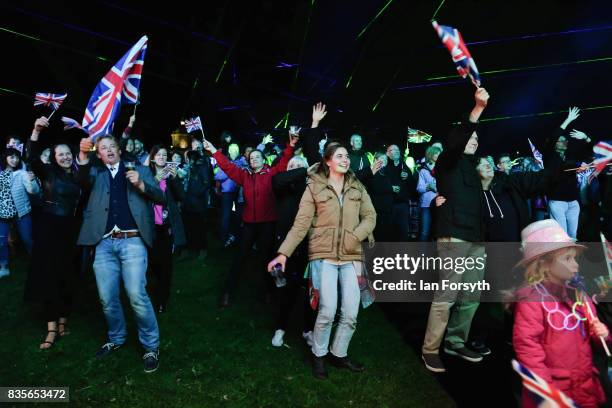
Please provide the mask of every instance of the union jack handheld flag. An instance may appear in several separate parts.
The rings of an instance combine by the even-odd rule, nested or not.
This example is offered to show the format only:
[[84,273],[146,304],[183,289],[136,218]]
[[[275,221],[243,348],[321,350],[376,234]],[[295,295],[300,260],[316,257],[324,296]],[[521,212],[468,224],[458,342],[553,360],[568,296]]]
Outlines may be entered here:
[[147,46],[148,36],[143,36],[110,70],[97,85],[88,103],[82,123],[83,129],[95,140],[98,136],[110,133],[114,121],[119,112],[123,96],[126,98],[126,103],[135,104],[138,99],[139,89]]
[[605,167],[612,159],[612,141],[599,141],[593,148],[594,155],[595,159],[593,163],[597,172],[600,173]]
[[197,130],[203,130],[200,117],[198,116],[193,118],[185,120],[185,126],[188,133],[190,133]]
[[35,97],[34,106],[44,105],[45,106],[51,106],[56,111],[66,98],[67,94],[38,93],[36,92]]
[[539,406],[543,406],[547,403],[546,407],[565,408],[579,408],[578,405],[561,391],[555,388],[516,360],[512,359],[512,364],[513,368],[521,377],[523,385],[527,390],[529,390],[534,401]]
[[453,27],[440,25],[434,20],[432,24],[442,42],[446,47],[450,53],[455,64],[458,72],[461,77],[465,78],[469,76],[472,82],[476,87],[480,87],[480,80],[479,73],[474,60],[466,46],[459,31]]
[[544,166],[543,161],[543,157],[542,155],[537,148],[533,144],[529,138],[528,137],[528,141],[534,158],[538,163],[543,170]]
[[413,129],[409,127],[407,129],[408,142],[411,143],[416,144],[423,143],[427,143],[431,140],[432,136],[423,131],[417,129]]
[[79,123],[79,122],[73,119],[66,117],[62,117],[61,120],[64,124],[64,131],[75,128],[80,129],[82,129],[82,127]]

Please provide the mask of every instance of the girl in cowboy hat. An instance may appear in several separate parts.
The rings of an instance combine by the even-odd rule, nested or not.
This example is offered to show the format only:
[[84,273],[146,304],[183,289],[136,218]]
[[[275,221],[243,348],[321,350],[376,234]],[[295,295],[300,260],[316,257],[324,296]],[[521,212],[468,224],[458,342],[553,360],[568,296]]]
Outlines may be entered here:
[[[589,298],[567,286],[568,281],[578,273],[578,264],[575,258],[584,247],[575,243],[555,220],[550,219],[529,224],[521,233],[523,258],[518,265],[525,268],[526,285],[517,291],[514,312],[513,345],[519,362],[572,399],[581,407],[595,407],[604,402],[604,396],[592,358],[591,342],[599,343],[598,336],[608,337],[608,329],[588,308],[594,313],[595,309]],[[535,403],[524,388],[523,393],[523,407],[536,407]]]

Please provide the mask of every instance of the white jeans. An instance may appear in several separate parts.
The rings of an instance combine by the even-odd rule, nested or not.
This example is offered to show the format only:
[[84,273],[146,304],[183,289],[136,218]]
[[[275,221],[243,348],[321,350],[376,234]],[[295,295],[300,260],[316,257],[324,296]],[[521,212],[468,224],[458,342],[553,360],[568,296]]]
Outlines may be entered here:
[[341,303],[340,316],[330,352],[337,357],[347,357],[348,346],[355,330],[360,301],[360,292],[355,269],[352,263],[341,265],[335,265],[324,262],[321,271],[321,283],[318,313],[314,328],[314,343],[312,347],[312,353],[318,357],[325,356],[328,352],[332,326],[336,313],[338,298],[338,282],[340,282]]
[[576,239],[577,237],[577,230],[580,211],[580,207],[578,201],[574,200],[569,202],[563,201],[559,201],[549,200],[549,207],[550,217],[559,223],[561,226],[571,238]]

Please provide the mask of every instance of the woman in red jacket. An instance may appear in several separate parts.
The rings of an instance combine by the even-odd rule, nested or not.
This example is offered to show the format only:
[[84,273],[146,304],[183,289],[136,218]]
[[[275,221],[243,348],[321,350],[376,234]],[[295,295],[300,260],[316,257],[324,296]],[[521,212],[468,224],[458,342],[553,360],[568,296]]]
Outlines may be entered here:
[[260,268],[266,279],[270,279],[265,268],[265,261],[271,257],[274,238],[275,222],[277,218],[275,198],[272,187],[272,177],[278,173],[286,171],[287,165],[293,154],[294,147],[298,140],[297,135],[290,135],[290,141],[283,153],[281,159],[275,166],[271,167],[265,164],[263,153],[259,150],[254,150],[248,155],[249,169],[240,168],[234,164],[208,141],[204,141],[204,148],[212,154],[220,168],[234,181],[243,187],[244,204],[243,215],[244,227],[241,238],[238,255],[231,268],[224,292],[220,300],[220,307],[229,307],[231,293],[235,288],[244,261],[255,242],[262,258]]
[[[595,407],[604,402],[604,395],[592,358],[592,345],[602,347],[598,337],[607,337],[609,332],[606,326],[598,320],[595,309],[588,296],[580,295],[566,284],[578,273],[578,265],[575,259],[578,252],[584,247],[575,243],[555,220],[550,219],[536,222],[529,225],[522,231],[523,259],[518,265],[525,266],[527,285],[516,292],[515,319],[513,334],[513,345],[519,362],[551,385],[564,393],[582,407]],[[537,407],[525,388],[523,394],[523,407]]]

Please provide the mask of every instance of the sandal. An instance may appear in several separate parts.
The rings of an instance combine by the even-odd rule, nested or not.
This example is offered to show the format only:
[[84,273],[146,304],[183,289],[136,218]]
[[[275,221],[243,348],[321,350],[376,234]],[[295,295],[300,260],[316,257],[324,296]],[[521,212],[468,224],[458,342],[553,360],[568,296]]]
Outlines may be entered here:
[[61,338],[70,334],[70,331],[66,329],[67,324],[67,320],[63,322],[59,321],[58,322],[58,333]]
[[[43,342],[43,343],[40,344],[39,348],[42,350],[47,350],[51,348],[58,339],[57,336],[59,332],[57,331],[59,330],[48,330],[48,332],[47,336]],[[55,333],[55,335],[53,339],[53,341],[48,341],[47,338],[48,338],[50,333]],[[48,344],[48,346],[44,347],[42,346],[46,344]]]

